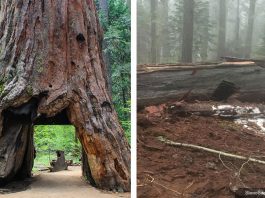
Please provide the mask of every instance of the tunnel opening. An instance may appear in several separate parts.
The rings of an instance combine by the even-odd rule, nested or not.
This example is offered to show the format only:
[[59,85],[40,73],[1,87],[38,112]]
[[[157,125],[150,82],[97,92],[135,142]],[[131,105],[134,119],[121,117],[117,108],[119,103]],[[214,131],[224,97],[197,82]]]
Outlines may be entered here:
[[[43,166],[47,166],[51,165],[60,159],[63,152],[63,156],[69,166],[70,164],[79,166],[82,171],[82,175],[85,179],[89,181],[92,186],[96,186],[93,178],[91,172],[88,162],[87,157],[81,144],[79,140],[78,133],[76,127],[69,121],[67,113],[67,108],[52,117],[48,117],[45,115],[41,115],[33,122],[34,128],[34,143],[35,147],[36,155],[34,162],[33,172],[38,170],[38,168],[42,168]],[[47,139],[43,142],[43,137]]]
[[[41,115],[37,113],[39,98],[33,98],[26,103],[20,106],[6,109],[2,114],[3,118],[3,128],[1,136],[0,143],[4,149],[0,149],[0,164],[7,164],[4,174],[0,170],[0,186],[6,186],[15,181],[20,181],[31,177],[42,169],[50,169],[52,164],[61,157],[57,155],[63,153],[65,161],[68,165],[76,165],[75,168],[80,168],[80,174],[89,181],[92,186],[96,186],[89,166],[87,157],[80,143],[75,126],[71,124],[68,118],[66,108],[52,117],[43,114]],[[7,172],[6,169],[11,169]]]
[[68,125],[64,124],[62,125],[56,124],[50,125],[52,124],[43,124],[41,125],[34,125],[34,138],[35,156],[34,162],[33,173],[38,172],[49,169],[54,172],[67,169],[67,166],[73,167],[71,166],[79,167],[81,164],[81,145],[76,135],[76,131],[74,126],[69,124]]

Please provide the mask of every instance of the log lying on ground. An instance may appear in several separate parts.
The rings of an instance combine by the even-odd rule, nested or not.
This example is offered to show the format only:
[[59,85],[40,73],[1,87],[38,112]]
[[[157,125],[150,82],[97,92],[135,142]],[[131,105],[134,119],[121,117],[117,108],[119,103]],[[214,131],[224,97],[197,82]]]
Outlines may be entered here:
[[0,184],[4,184],[17,178],[30,176],[34,157],[33,140],[33,124],[41,124],[54,123],[51,118],[55,120],[63,120],[61,124],[69,123],[75,126],[76,132],[84,150],[83,164],[84,172],[90,173],[89,181],[101,189],[130,191],[130,148],[120,124],[109,94],[105,67],[102,56],[101,42],[103,37],[102,30],[99,25],[96,8],[93,0],[42,1],[20,0],[9,0],[0,2]]
[[251,157],[247,157],[239,155],[229,153],[212,149],[209,148],[196,145],[183,143],[175,142],[167,139],[163,137],[158,137],[158,140],[168,145],[175,146],[190,148],[194,149],[208,152],[216,154],[223,156],[232,158],[236,159],[245,160],[251,162],[262,164],[264,164],[265,166],[265,161],[256,159]]
[[265,67],[265,60],[259,59],[249,59],[234,57],[224,56],[226,57],[220,57],[226,61],[231,62],[240,62],[244,61],[253,62],[257,65],[261,67]]
[[212,99],[213,93],[221,82],[225,81],[233,83],[238,89],[237,93],[232,96],[240,101],[261,102],[265,100],[265,83],[263,83],[265,75],[265,69],[257,65],[253,62],[225,62],[223,63],[219,63],[196,65],[156,65],[158,66],[148,65],[138,66],[139,70],[138,71],[138,106],[141,107],[166,102],[170,100],[178,100],[191,90],[188,97],[190,99],[207,100]]

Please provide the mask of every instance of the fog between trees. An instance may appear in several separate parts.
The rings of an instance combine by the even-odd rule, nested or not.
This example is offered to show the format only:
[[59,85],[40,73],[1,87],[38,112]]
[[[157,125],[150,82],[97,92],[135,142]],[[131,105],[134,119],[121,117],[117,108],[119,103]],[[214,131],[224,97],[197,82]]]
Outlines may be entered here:
[[241,58],[250,58],[265,59],[265,9],[264,11],[265,0],[138,0],[138,12],[137,17],[138,27],[137,31],[138,45],[138,64],[149,63],[165,63],[188,62],[195,62],[214,61],[218,60],[223,56],[231,56]]

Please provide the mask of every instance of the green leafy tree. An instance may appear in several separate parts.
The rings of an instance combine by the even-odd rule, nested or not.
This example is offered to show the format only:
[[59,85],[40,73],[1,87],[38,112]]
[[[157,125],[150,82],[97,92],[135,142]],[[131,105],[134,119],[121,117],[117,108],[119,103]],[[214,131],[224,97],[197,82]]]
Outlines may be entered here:
[[51,158],[55,158],[55,151],[58,150],[62,150],[65,152],[66,158],[71,159],[75,161],[79,161],[81,154],[81,146],[75,135],[75,130],[74,126],[68,125],[38,125],[34,127],[34,141],[35,147],[37,154],[37,158],[36,163],[40,163],[48,165]]

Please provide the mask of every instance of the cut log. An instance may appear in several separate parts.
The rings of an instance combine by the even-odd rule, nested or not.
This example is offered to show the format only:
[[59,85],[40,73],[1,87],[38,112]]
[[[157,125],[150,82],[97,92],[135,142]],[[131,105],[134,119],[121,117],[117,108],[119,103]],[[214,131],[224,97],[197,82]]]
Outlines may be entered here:
[[244,58],[232,57],[226,56],[224,57],[220,57],[226,61],[231,62],[247,62],[245,61],[249,62],[253,62],[259,66],[261,67],[265,67],[265,60],[259,59],[248,59]]
[[214,92],[222,81],[226,81],[235,84],[233,85],[239,89],[232,97],[241,101],[258,102],[263,102],[265,99],[265,85],[263,81],[265,74],[264,68],[258,66],[253,62],[226,62],[224,63],[216,63],[205,65],[206,64],[198,65],[164,65],[166,66],[160,65],[156,67],[150,65],[138,66],[139,69],[138,74],[138,107],[140,108],[146,106],[159,104],[173,100],[179,100],[192,89],[188,96],[185,100],[212,100]]
[[33,132],[32,128],[34,124],[45,124],[60,120],[68,122],[75,126],[77,134],[84,151],[84,172],[91,172],[89,179],[99,188],[110,190],[122,189],[126,191],[130,191],[130,148],[119,122],[110,97],[106,80],[107,73],[102,57],[101,43],[103,36],[100,28],[95,5],[93,0],[41,1],[24,0],[26,1],[9,0],[0,2],[0,140],[0,183],[4,184],[15,179],[20,176],[24,177],[29,176],[32,168],[34,153],[32,136]]
[[50,170],[52,172],[56,172],[64,170],[67,170],[68,166],[68,165],[65,159],[64,151],[62,151],[58,150],[57,152],[56,150],[57,160],[52,160],[54,161],[50,162],[51,167]]

